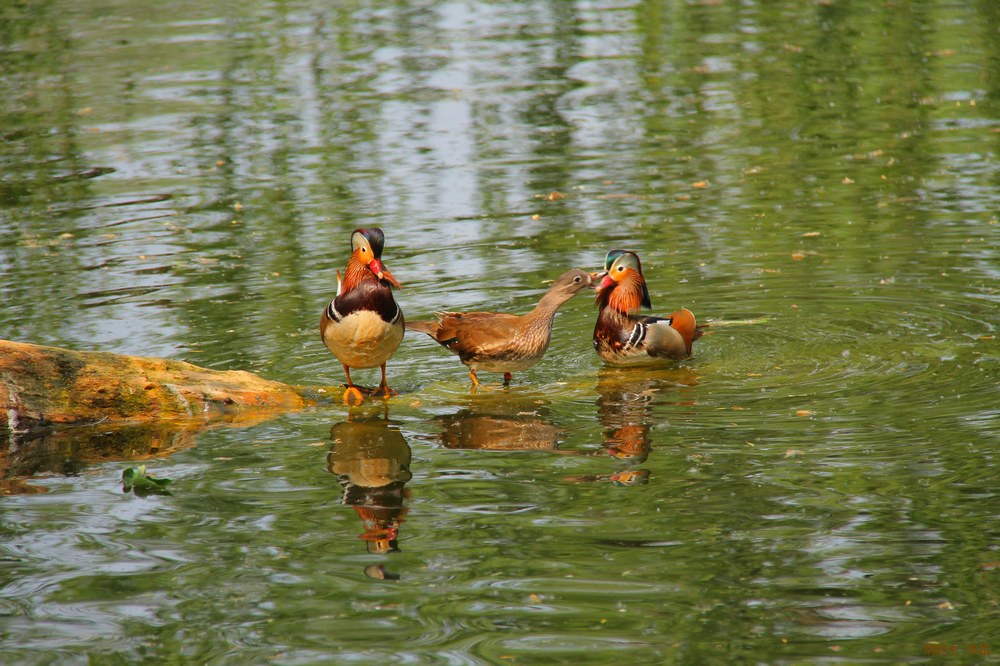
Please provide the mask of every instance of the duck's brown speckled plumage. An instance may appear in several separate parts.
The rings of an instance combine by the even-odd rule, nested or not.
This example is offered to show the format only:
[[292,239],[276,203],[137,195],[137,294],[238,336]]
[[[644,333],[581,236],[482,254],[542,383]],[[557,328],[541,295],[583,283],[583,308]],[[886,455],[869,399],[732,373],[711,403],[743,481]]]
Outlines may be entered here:
[[440,312],[435,320],[410,322],[406,328],[424,333],[457,355],[470,370],[470,377],[474,386],[479,384],[476,374],[479,370],[504,373],[505,380],[509,381],[513,373],[526,370],[542,358],[549,345],[554,316],[559,307],[582,289],[593,285],[589,273],[574,269],[560,276],[532,311],[522,316],[492,312]]

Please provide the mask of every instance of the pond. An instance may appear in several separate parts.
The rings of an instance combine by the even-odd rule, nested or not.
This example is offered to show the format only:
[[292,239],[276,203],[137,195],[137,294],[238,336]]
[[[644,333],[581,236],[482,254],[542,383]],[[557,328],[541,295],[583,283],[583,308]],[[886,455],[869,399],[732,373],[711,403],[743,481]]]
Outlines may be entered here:
[[[572,266],[597,271],[609,249],[630,248],[641,256],[656,315],[685,305],[709,326],[690,359],[647,370],[606,368],[590,346],[596,311],[587,292],[562,306],[546,358],[505,387],[489,372],[475,393],[459,360],[421,334],[408,334],[387,369],[398,396],[349,408],[335,402],[257,423],[195,431],[175,427],[66,429],[29,441],[4,432],[0,460],[0,661],[7,663],[527,663],[885,663],[978,661],[1000,648],[1000,258],[1000,3],[672,0],[594,2],[148,2],[43,0],[0,7],[0,304],[0,338],[79,349],[171,358],[308,386],[339,385],[344,372],[319,340],[318,321],[349,255],[352,229],[379,225],[386,233],[385,263],[404,286],[396,296],[409,320],[444,309],[528,312],[553,278]],[[172,482],[169,496],[122,493],[122,471],[139,463]],[[379,371],[361,370],[354,379],[374,386]]]

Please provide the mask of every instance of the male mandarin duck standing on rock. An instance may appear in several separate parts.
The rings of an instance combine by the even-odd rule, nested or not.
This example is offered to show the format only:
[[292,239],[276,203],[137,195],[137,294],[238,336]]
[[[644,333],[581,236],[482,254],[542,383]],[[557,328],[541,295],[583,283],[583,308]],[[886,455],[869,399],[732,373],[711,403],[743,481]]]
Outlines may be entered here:
[[593,336],[594,347],[603,360],[612,365],[629,365],[649,363],[664,359],[680,360],[690,356],[692,343],[700,334],[694,315],[687,309],[681,308],[665,318],[638,314],[641,307],[652,308],[649,294],[642,272],[639,257],[633,251],[613,250],[606,255],[605,271],[594,277],[600,280],[596,288],[599,313]]
[[407,328],[424,333],[457,355],[470,370],[469,375],[475,389],[478,385],[477,370],[504,373],[504,383],[508,384],[512,378],[512,373],[526,370],[542,358],[549,345],[554,316],[558,308],[582,289],[593,285],[591,275],[581,270],[573,269],[560,276],[543,296],[532,311],[522,316],[491,312],[471,312],[467,313],[441,312],[434,321],[420,321],[407,323]]
[[386,363],[399,346],[405,332],[403,312],[393,298],[392,287],[401,288],[400,284],[384,266],[381,260],[385,234],[379,227],[354,230],[351,237],[352,251],[342,280],[338,269],[337,274],[338,283],[337,294],[321,315],[320,330],[323,342],[342,364],[347,378],[347,386],[343,398],[345,402],[362,400],[362,389],[352,383],[350,368],[381,368],[381,383],[373,392],[386,397],[396,394],[386,383]]

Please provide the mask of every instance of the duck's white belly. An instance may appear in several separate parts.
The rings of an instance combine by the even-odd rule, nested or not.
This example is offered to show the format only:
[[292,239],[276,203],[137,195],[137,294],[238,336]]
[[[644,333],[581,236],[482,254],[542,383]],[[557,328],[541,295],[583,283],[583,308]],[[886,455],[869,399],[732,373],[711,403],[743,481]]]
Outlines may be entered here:
[[323,340],[328,349],[336,356],[341,363],[351,368],[368,368],[379,367],[389,359],[399,346],[404,334],[404,327],[398,324],[394,325],[383,320],[378,313],[368,310],[359,310],[346,316],[340,322],[330,321],[324,331]]

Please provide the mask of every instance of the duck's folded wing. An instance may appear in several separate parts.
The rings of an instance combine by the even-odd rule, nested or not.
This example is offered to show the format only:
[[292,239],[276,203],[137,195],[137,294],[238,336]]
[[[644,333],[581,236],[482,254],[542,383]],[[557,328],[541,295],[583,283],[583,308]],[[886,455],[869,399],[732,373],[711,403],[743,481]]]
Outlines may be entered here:
[[683,318],[679,321],[676,313],[670,317],[665,318],[649,316],[639,319],[626,346],[644,350],[651,356],[678,359],[685,358],[690,355],[690,341],[685,339],[684,334],[687,329],[686,322]]
[[517,325],[519,317],[500,313],[473,312],[471,313],[442,313],[439,326],[437,341],[456,351],[478,355],[489,355],[500,353],[511,345],[519,333]]

